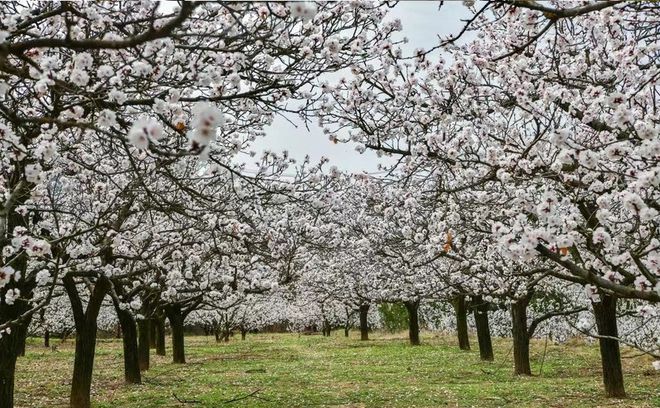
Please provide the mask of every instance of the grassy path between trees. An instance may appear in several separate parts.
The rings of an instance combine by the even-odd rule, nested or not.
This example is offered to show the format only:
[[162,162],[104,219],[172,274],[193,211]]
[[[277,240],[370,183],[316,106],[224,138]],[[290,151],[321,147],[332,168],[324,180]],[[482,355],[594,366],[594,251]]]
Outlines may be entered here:
[[[532,342],[532,369],[536,376],[529,378],[513,377],[510,339],[494,339],[495,363],[480,362],[478,351],[460,352],[453,337],[422,333],[422,346],[410,347],[404,335],[372,335],[375,340],[360,342],[356,331],[347,339],[338,331],[329,338],[291,334],[271,334],[249,335],[245,342],[238,335],[228,343],[216,344],[212,337],[186,337],[188,365],[171,364],[169,344],[167,357],[152,356],[152,368],[144,374],[142,386],[123,385],[121,341],[115,340],[98,340],[92,396],[95,407],[319,407],[506,407],[660,407],[660,372],[654,371],[647,357],[623,358],[628,399],[616,400],[603,398],[598,347],[578,342],[565,345],[548,344],[542,375],[538,377],[544,348],[544,341]],[[67,404],[74,346],[72,339],[62,344],[56,339],[57,351],[41,347],[40,339],[29,339],[26,357],[18,358],[16,396],[18,407],[63,407]],[[634,351],[624,349],[624,356],[634,356]]]

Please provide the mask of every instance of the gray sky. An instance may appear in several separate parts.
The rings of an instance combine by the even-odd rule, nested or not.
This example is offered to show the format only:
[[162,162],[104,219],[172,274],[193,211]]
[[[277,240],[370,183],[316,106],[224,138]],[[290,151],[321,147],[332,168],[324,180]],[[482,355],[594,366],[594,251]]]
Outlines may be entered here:
[[[379,160],[374,152],[368,151],[363,154],[358,153],[355,149],[355,145],[342,143],[334,144],[315,126],[308,131],[304,126],[295,127],[284,119],[278,118],[267,131],[267,136],[257,141],[253,148],[258,152],[265,150],[278,151],[287,150],[292,157],[300,161],[308,154],[313,162],[317,162],[322,156],[329,157],[331,165],[335,165],[341,170],[355,172],[373,172],[377,171]],[[408,38],[409,42],[404,50],[411,53],[417,48],[430,49],[437,44],[438,35],[445,36],[456,33],[462,28],[461,20],[471,15],[461,1],[446,1],[441,11],[438,11],[438,1],[401,1],[389,14],[388,21],[399,17],[403,26],[403,30],[400,34]],[[246,160],[249,164],[252,160]]]

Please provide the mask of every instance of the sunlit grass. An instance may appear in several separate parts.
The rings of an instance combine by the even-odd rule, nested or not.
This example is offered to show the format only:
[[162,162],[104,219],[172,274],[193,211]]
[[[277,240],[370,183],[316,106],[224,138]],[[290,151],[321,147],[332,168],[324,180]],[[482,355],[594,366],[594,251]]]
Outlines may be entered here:
[[[123,385],[121,341],[115,340],[98,340],[92,401],[96,407],[215,407],[223,405],[246,407],[299,407],[322,406],[349,407],[439,407],[443,406],[480,407],[576,407],[599,406],[626,407],[660,407],[660,374],[652,369],[649,358],[624,358],[626,386],[630,398],[623,400],[603,398],[598,347],[578,341],[565,345],[548,344],[541,372],[544,341],[535,341],[532,345],[532,369],[536,376],[521,379],[512,375],[511,345],[509,339],[495,339],[495,363],[480,362],[478,351],[461,352],[452,337],[424,333],[422,346],[410,347],[404,335],[371,335],[375,340],[361,343],[354,332],[347,340],[339,331],[330,338],[292,334],[271,334],[249,335],[246,342],[234,337],[229,343],[216,343],[212,337],[186,337],[188,365],[173,365],[170,357],[152,356],[152,369],[145,373],[142,386]],[[57,351],[40,347],[40,339],[30,339],[26,357],[19,358],[16,389],[17,405],[21,407],[66,407],[73,357],[73,341],[55,342]]]

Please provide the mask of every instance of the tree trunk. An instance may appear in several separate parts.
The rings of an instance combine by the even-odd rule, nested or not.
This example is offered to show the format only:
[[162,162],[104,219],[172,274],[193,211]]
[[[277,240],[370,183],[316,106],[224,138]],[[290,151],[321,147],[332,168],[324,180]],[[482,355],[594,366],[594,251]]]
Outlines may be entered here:
[[47,328],[44,332],[44,346],[45,348],[49,348],[50,346],[50,332]]
[[452,303],[455,309],[457,328],[457,333],[460,350],[470,350],[469,337],[468,331],[467,316],[467,307],[464,295],[459,295],[454,298]]
[[156,332],[156,354],[160,356],[166,356],[165,331],[165,323],[163,317],[159,317],[159,318],[155,320]]
[[90,295],[86,310],[84,308],[73,277],[69,275],[64,275],[63,282],[72,307],[76,329],[76,339],[74,363],[70,397],[70,408],[90,408],[90,395],[95,353],[95,347],[97,332],[97,319],[104,298],[110,287],[109,281],[104,278],[98,278]]
[[618,337],[618,332],[616,311],[617,307],[617,298],[604,294],[600,296],[601,301],[593,304],[594,313],[598,330],[598,334],[602,336],[607,336],[612,338],[599,338],[599,342],[603,373],[603,381],[606,393],[608,397],[622,398],[626,396],[624,384],[619,344],[618,340],[613,339]]
[[151,318],[153,319],[149,319],[150,334],[149,339],[150,348],[152,349],[156,349],[157,345],[157,330],[156,319]]
[[345,337],[347,337],[348,339],[349,335],[349,328],[347,325],[344,329],[344,333]]
[[514,367],[514,371],[516,375],[531,375],[531,370],[529,356],[529,338],[527,326],[527,307],[529,300],[529,296],[511,304],[512,329],[513,345]]
[[149,370],[150,366],[150,345],[151,323],[150,319],[141,319],[137,321],[138,331],[138,357],[139,367],[140,371],[144,371]]
[[23,357],[25,356],[26,351],[27,329],[27,328],[24,324],[15,329],[19,333],[17,333],[19,340],[18,356]]
[[405,304],[409,317],[409,340],[411,345],[420,345],[419,328],[419,322],[418,315],[419,301],[409,301],[404,303]]
[[95,347],[97,332],[96,324],[92,325],[91,324],[86,327],[76,329],[76,336],[74,366],[70,402],[71,407],[80,408],[89,408],[91,404],[90,399],[91,386],[95,353]]
[[370,305],[366,304],[360,306],[359,310],[360,328],[361,337],[361,341],[366,341],[369,339],[368,336],[369,327],[368,326],[368,313]]
[[[21,344],[24,340],[20,338],[20,334],[27,331],[15,326],[11,334],[3,334],[0,338],[0,407],[12,408],[14,406],[13,402],[14,398],[14,383],[16,362]],[[0,322],[12,321],[28,310],[27,304],[23,301],[19,300],[13,306],[5,305],[0,306]]]
[[480,358],[485,361],[493,361],[494,357],[492,345],[488,314],[488,303],[482,300],[480,296],[474,298],[474,308],[473,308],[478,341],[479,346]]
[[180,305],[168,305],[165,310],[171,327],[172,335],[172,345],[173,363],[185,364],[184,333],[184,317]]
[[247,330],[245,328],[241,327],[241,338],[243,341],[247,339],[246,338]]
[[123,348],[124,372],[125,382],[129,384],[141,384],[141,376],[138,353],[138,339],[136,322],[132,315],[128,311],[119,309],[116,305],[116,310],[122,330],[123,338],[122,336]]

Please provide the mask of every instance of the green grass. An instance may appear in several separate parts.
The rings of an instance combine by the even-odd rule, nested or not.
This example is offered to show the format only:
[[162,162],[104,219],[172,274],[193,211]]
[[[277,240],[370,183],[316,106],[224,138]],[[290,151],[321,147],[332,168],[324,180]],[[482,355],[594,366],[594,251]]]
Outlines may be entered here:
[[[361,342],[353,335],[347,339],[337,332],[330,338],[292,334],[272,334],[248,335],[246,342],[234,337],[229,343],[216,344],[212,337],[186,337],[188,365],[173,365],[170,357],[152,356],[152,368],[144,374],[142,386],[123,385],[122,342],[115,340],[99,340],[92,394],[94,407],[212,407],[225,406],[248,407],[307,407],[322,406],[345,407],[502,407],[660,407],[660,374],[652,369],[649,357],[624,358],[626,386],[629,398],[621,400],[603,398],[598,347],[577,341],[564,345],[548,345],[542,373],[526,379],[513,376],[510,339],[495,339],[495,363],[480,362],[478,351],[459,351],[454,338],[423,333],[423,345],[416,347],[409,346],[404,335],[375,334],[370,342]],[[55,342],[58,351],[41,348],[39,339],[29,339],[26,357],[18,359],[16,397],[18,407],[66,407],[73,359],[73,341]],[[532,343],[532,370],[536,375],[540,372],[544,341]],[[624,356],[635,354],[632,350],[624,350]]]

